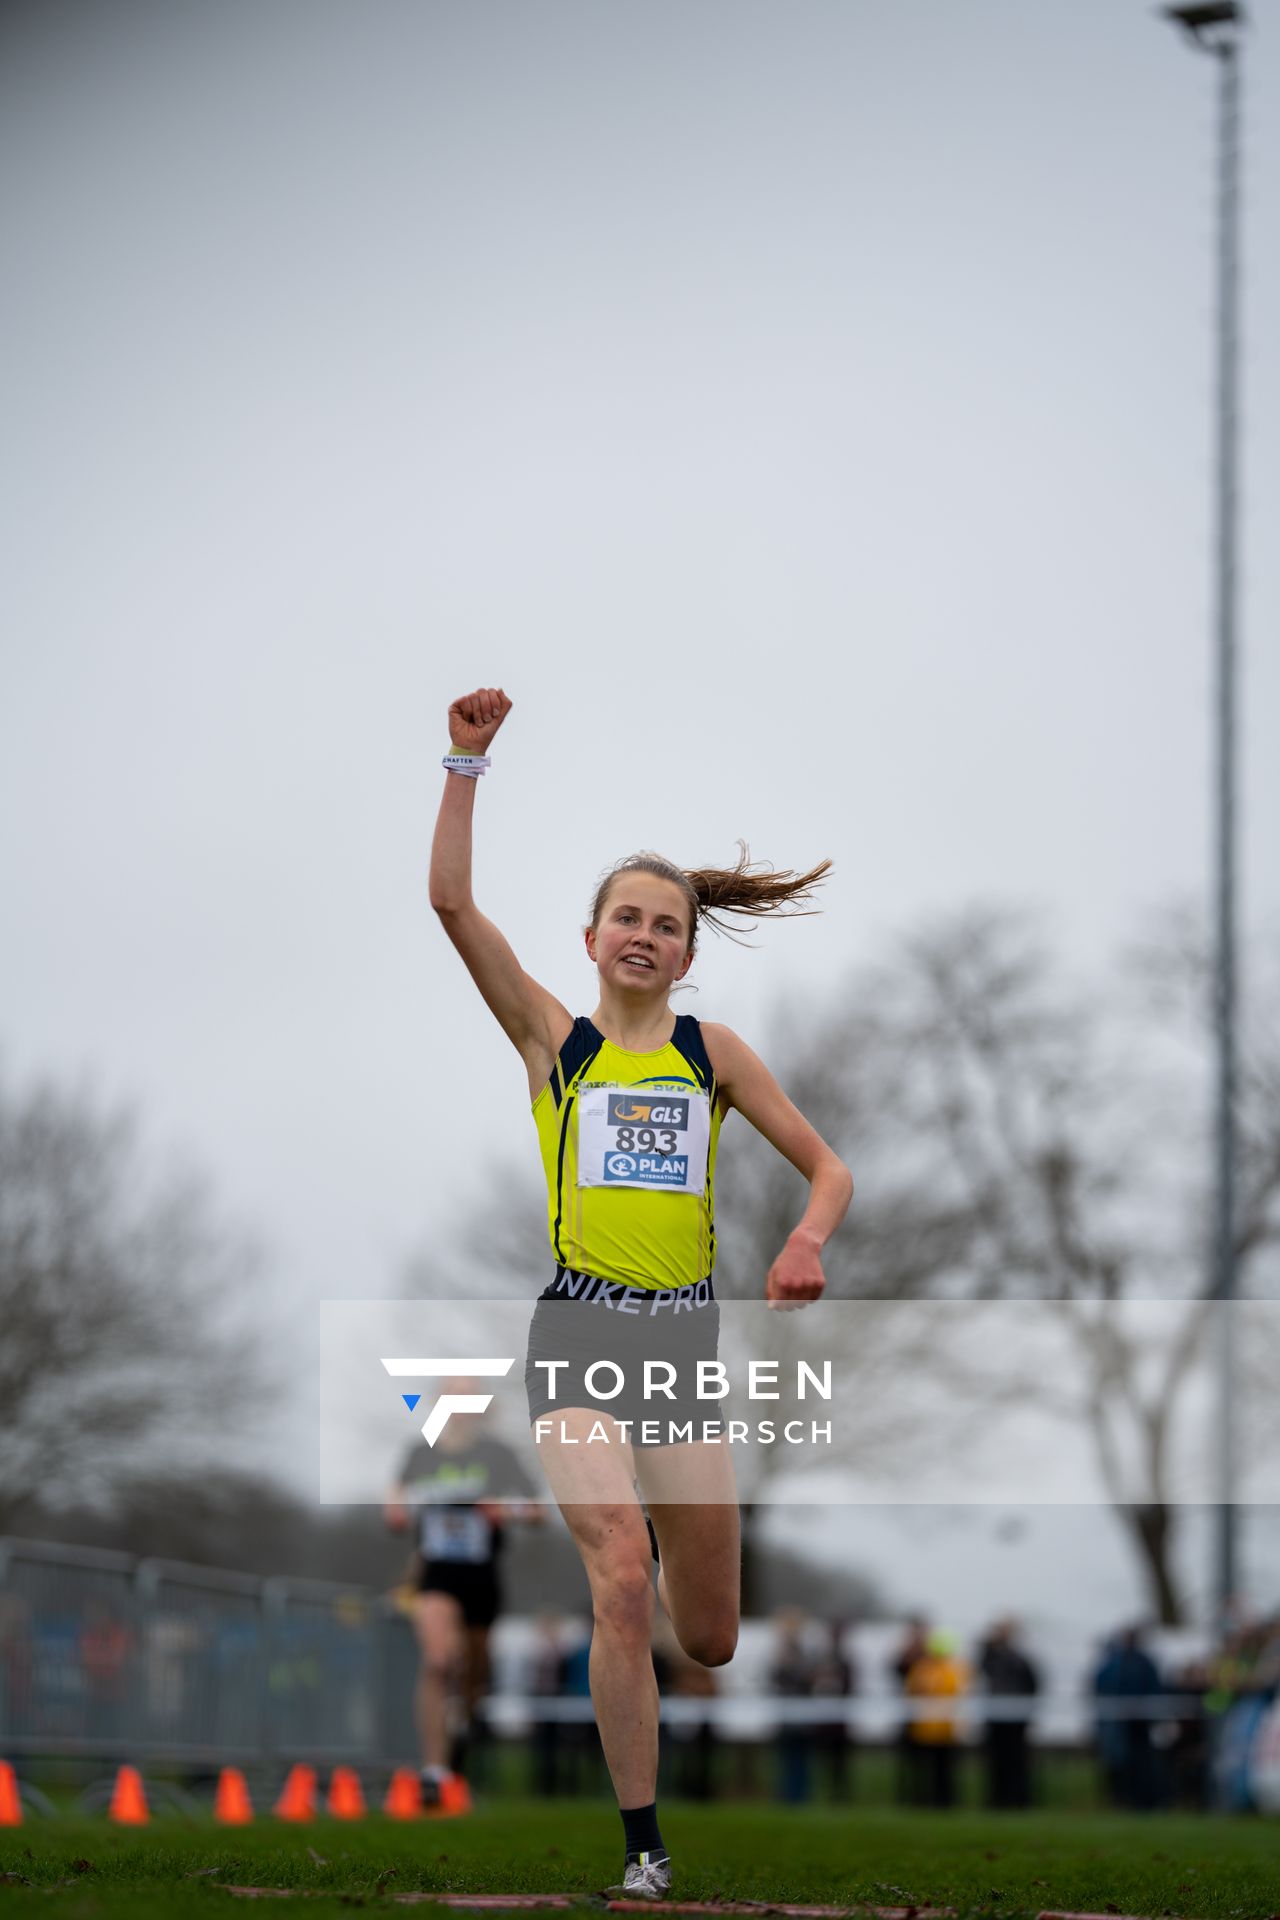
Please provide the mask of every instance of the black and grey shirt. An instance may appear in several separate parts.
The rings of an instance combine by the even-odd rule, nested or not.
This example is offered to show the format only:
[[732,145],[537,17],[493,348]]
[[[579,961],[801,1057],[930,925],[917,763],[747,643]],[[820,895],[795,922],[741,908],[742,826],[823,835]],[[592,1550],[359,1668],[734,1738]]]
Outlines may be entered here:
[[502,1545],[503,1530],[478,1509],[476,1502],[533,1497],[535,1489],[517,1454],[498,1440],[482,1438],[456,1451],[446,1452],[421,1442],[410,1449],[401,1468],[400,1483],[404,1504],[417,1509],[417,1542],[424,1561],[481,1565],[493,1563]]

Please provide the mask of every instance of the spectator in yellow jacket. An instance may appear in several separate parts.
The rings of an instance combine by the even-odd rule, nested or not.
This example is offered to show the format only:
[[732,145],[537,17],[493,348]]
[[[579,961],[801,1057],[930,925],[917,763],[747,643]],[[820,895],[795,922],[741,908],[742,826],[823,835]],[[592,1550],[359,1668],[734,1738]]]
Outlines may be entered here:
[[955,1635],[942,1629],[930,1632],[924,1650],[908,1671],[905,1685],[908,1698],[919,1703],[912,1711],[908,1732],[914,1804],[946,1809],[956,1803],[956,1759],[960,1736],[958,1704],[969,1688],[969,1670],[958,1654]]

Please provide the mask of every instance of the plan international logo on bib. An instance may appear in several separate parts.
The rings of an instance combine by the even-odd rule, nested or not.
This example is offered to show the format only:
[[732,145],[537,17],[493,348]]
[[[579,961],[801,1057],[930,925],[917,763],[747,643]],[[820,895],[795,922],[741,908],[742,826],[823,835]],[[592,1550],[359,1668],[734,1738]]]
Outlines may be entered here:
[[604,1175],[606,1182],[632,1183],[639,1179],[647,1185],[668,1185],[683,1188],[687,1185],[688,1171],[688,1155],[631,1154],[624,1151],[605,1156]]

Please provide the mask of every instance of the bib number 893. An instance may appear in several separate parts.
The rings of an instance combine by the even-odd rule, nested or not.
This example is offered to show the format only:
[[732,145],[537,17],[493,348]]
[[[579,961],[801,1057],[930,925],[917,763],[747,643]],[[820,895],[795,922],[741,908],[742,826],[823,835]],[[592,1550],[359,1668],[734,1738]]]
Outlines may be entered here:
[[674,1129],[633,1128],[627,1125],[616,1128],[616,1150],[627,1152],[658,1152],[668,1156],[676,1151],[678,1135]]

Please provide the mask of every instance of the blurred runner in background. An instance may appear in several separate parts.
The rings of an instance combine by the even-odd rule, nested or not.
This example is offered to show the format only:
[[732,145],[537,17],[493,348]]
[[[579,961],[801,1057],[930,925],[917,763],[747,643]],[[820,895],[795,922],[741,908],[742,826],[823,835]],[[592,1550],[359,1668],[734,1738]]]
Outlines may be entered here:
[[[467,1742],[489,1683],[489,1632],[502,1606],[499,1567],[507,1522],[542,1520],[529,1474],[509,1446],[476,1430],[481,1416],[454,1413],[432,1446],[421,1440],[409,1449],[384,1510],[387,1523],[397,1533],[413,1527],[416,1538],[409,1579],[415,1589],[412,1616],[420,1653],[416,1714],[422,1755],[421,1779],[423,1807],[464,1811],[470,1797],[456,1783],[464,1771]],[[471,1382],[449,1381],[448,1392],[468,1392]]]

